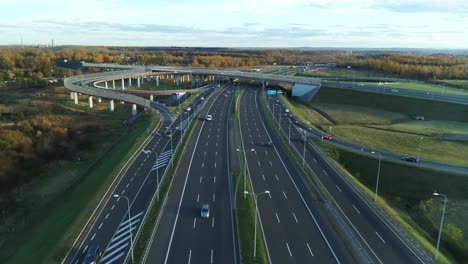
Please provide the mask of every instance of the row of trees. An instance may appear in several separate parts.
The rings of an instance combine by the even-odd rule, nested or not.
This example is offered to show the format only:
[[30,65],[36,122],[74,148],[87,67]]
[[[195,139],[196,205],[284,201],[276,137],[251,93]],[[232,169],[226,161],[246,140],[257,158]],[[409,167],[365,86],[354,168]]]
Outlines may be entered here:
[[397,75],[404,78],[409,78],[423,80],[434,81],[444,79],[466,79],[468,71],[468,59],[446,57],[410,56],[389,55],[382,57],[375,57],[371,58],[362,56],[351,57],[350,64],[355,68],[361,69],[376,70],[391,75]]
[[7,87],[47,87],[49,78],[61,78],[75,74],[81,74],[79,72],[57,67],[57,61],[83,61],[99,63],[111,63],[149,65],[176,65],[198,67],[220,68],[227,67],[251,67],[276,64],[281,65],[300,65],[319,62],[336,62],[339,67],[345,67],[352,64],[353,68],[375,70],[391,75],[398,75],[405,78],[412,78],[426,80],[451,79],[466,79],[468,64],[468,59],[449,56],[415,56],[391,54],[358,54],[348,56],[342,52],[307,51],[279,49],[263,50],[181,48],[154,49],[146,48],[108,48],[86,47],[74,47],[53,50],[49,49],[17,48],[0,48],[0,89]]

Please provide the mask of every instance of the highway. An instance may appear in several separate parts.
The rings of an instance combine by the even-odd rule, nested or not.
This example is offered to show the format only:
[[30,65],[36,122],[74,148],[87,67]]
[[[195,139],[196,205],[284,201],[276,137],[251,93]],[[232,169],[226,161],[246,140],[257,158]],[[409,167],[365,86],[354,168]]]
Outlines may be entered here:
[[[103,253],[100,264],[122,263],[129,255],[129,250],[133,240],[147,211],[149,205],[156,192],[158,184],[161,180],[169,161],[172,156],[172,151],[180,140],[181,134],[187,125],[189,114],[183,114],[173,121],[168,111],[159,104],[154,103],[150,105],[160,111],[163,121],[158,129],[145,144],[128,162],[127,166],[115,179],[110,186],[78,236],[70,250],[61,263],[81,263],[89,247],[93,245],[98,245]],[[166,126],[174,131],[172,138],[165,136]],[[198,99],[192,104],[194,110],[204,102]],[[206,97],[214,89],[210,89],[202,95]],[[128,204],[130,205],[130,217],[129,219]],[[121,197],[114,197],[117,193]]]
[[[249,89],[243,93],[240,105],[240,123],[243,149],[255,149],[255,152],[247,153],[247,168],[254,193],[259,193],[269,189],[270,193],[258,197],[258,202],[260,226],[263,233],[269,263],[354,263],[358,262],[351,254],[339,235],[334,231],[326,208],[312,196],[303,179],[283,152],[281,148],[276,148],[278,140],[274,136],[268,133],[264,124],[264,120],[260,114],[255,90]],[[273,147],[267,145],[270,141],[274,142]]]
[[271,111],[275,110],[275,120],[280,123],[280,127],[287,139],[291,127],[291,148],[295,149],[301,158],[305,152],[305,163],[315,174],[331,196],[339,211],[353,231],[355,235],[366,248],[375,263],[430,263],[431,259],[424,253],[417,249],[411,240],[407,240],[407,236],[382,214],[372,201],[365,197],[350,180],[347,180],[333,168],[323,155],[319,153],[313,143],[308,140],[304,150],[304,133],[311,135],[302,127],[292,124],[291,121],[285,113],[284,108],[281,103],[276,103],[277,99],[276,96],[270,96],[268,100]]
[[[232,212],[232,192],[231,179],[229,174],[228,139],[228,118],[232,96],[234,88],[230,87],[221,92],[207,104],[194,128],[192,137],[185,147],[185,154],[182,156],[172,184],[172,190],[169,194],[159,222],[150,240],[144,263],[238,263],[235,242],[233,217]],[[209,218],[205,219],[200,216],[202,204],[209,204],[211,208]],[[213,116],[211,121],[204,120],[204,117],[209,114]]]

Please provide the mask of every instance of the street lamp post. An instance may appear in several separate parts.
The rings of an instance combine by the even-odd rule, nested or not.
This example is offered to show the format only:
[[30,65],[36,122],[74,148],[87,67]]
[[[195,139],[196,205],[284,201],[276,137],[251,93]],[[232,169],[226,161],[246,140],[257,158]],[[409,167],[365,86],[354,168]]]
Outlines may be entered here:
[[133,241],[132,232],[131,228],[132,228],[131,218],[130,211],[130,203],[128,197],[127,197],[123,195],[114,194],[113,197],[117,198],[122,197],[126,199],[127,201],[128,208],[129,226],[130,238],[131,246],[130,251],[131,249],[132,263],[134,263],[133,245]]
[[446,207],[447,199],[446,195],[436,192],[434,192],[433,195],[436,196],[443,196],[444,198],[444,203],[442,216],[440,225],[439,230],[438,238],[436,247],[435,260],[436,262],[437,260],[438,254],[442,231],[444,218],[445,212]]
[[303,141],[304,145],[303,146],[303,159],[302,166],[304,169],[305,165],[305,158],[306,142],[307,141],[306,134],[306,130],[304,130],[304,134]]
[[[170,139],[171,145],[171,166],[173,166],[173,162],[174,162],[172,158],[173,152],[173,139],[172,141],[173,135],[173,131],[170,127],[166,127],[166,129],[169,129],[171,133],[170,132],[171,137],[171,141]],[[175,130],[179,129],[177,128],[179,127],[175,127]],[[181,141],[181,138],[180,139]]]
[[419,144],[417,150],[418,150],[417,159],[418,164],[419,162],[420,154],[421,150],[421,146],[422,140],[424,137],[420,137],[419,140]]
[[377,200],[378,194],[379,180],[380,176],[381,160],[381,154],[379,151],[379,160],[378,164],[377,179],[376,183],[375,198],[375,203]]
[[258,208],[257,199],[259,195],[264,194],[270,194],[270,191],[268,190],[264,190],[266,191],[257,194],[249,193],[248,191],[244,191],[244,194],[253,194],[255,205],[255,212],[254,237],[254,259],[256,256],[256,238],[257,220]]
[[244,199],[246,196],[246,183],[247,167],[247,160],[246,158],[247,152],[255,152],[255,149],[252,149],[245,151],[239,148],[237,149],[236,150],[236,151],[241,152],[245,153],[244,154]]

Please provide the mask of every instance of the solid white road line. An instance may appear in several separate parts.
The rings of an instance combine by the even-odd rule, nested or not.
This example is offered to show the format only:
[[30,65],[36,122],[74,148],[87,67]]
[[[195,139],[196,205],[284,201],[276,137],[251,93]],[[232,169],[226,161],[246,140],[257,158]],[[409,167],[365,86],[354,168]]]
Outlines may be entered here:
[[278,223],[280,223],[280,221],[279,217],[277,213],[275,213]]
[[297,224],[298,222],[298,221],[294,213],[292,213],[294,218],[296,222]]
[[314,255],[308,243],[306,243],[307,246],[311,255],[314,256]]
[[191,255],[192,251],[191,250],[189,251],[188,264],[190,264],[191,260]]
[[360,214],[360,211],[353,205],[355,204],[352,205],[355,210]]
[[375,232],[378,237],[380,238],[383,243],[386,243],[384,239],[376,232]]
[[287,198],[287,197],[284,191],[283,190],[283,194],[285,198],[286,200]]
[[336,185],[336,188],[341,192],[343,191]]
[[290,256],[292,257],[292,254],[289,246],[287,242],[286,245]]
[[193,224],[193,229],[195,229],[196,225],[196,219],[197,219],[195,216]]

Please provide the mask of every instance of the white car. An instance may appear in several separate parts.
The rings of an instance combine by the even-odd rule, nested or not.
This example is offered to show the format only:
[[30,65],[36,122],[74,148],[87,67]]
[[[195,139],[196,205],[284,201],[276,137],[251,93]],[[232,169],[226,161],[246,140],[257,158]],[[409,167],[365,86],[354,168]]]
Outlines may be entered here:
[[212,115],[207,115],[206,118],[207,121],[211,121],[212,119]]
[[192,111],[191,110],[191,107],[187,107],[186,110],[188,112]]

